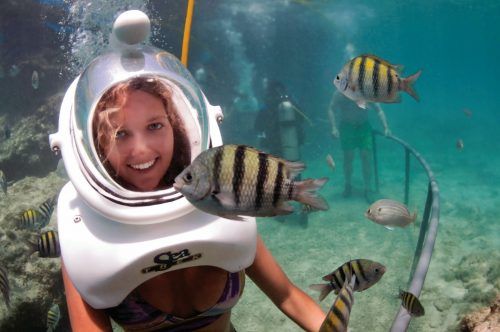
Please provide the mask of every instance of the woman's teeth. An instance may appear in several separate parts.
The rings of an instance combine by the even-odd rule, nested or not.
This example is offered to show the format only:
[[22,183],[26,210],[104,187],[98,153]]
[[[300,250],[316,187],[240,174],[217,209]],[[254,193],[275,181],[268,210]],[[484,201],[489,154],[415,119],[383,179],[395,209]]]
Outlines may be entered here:
[[156,161],[154,160],[150,161],[145,163],[133,165],[134,164],[130,164],[131,167],[135,169],[142,170],[150,168],[154,163]]

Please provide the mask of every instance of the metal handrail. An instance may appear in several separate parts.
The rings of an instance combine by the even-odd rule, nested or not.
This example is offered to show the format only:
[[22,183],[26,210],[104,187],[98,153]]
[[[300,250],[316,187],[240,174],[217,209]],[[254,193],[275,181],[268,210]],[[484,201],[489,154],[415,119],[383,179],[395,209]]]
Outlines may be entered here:
[[[410,159],[412,154],[422,166],[427,174],[429,182],[425,208],[416,249],[414,255],[412,266],[409,279],[409,291],[418,297],[421,292],[429,266],[436,238],[439,221],[440,204],[439,201],[439,189],[432,170],[422,156],[416,150],[403,140],[395,136],[389,135],[385,137],[398,143],[404,147],[405,151],[405,189],[404,200],[406,205],[409,200]],[[412,316],[401,306],[394,320],[390,331],[395,332],[406,331],[410,322]],[[374,141],[374,161],[375,173],[374,171],[376,189],[379,190],[378,167],[378,162],[376,156],[376,135],[385,136],[380,131],[373,131]]]

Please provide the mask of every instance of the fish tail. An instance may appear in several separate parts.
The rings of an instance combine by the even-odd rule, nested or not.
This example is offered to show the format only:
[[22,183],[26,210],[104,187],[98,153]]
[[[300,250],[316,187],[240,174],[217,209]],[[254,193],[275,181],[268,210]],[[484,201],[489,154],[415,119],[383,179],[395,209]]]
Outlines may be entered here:
[[301,162],[296,161],[296,162],[289,161],[285,160],[284,162],[286,170],[287,170],[288,177],[291,179],[295,178],[299,173],[305,169],[305,164]]
[[329,209],[328,203],[321,197],[316,194],[316,191],[322,187],[328,180],[328,178],[322,178],[320,179],[308,179],[301,181],[295,183],[297,193],[295,199],[297,201],[304,204],[309,205],[315,209],[324,211]]
[[412,75],[401,80],[401,90],[405,91],[417,101],[421,100],[420,99],[416,91],[413,87],[413,85],[417,79],[418,79],[422,72],[422,70],[419,70],[419,71]]
[[413,223],[417,218],[418,212],[419,211],[415,210],[411,217]]
[[331,292],[333,288],[332,288],[330,284],[311,284],[309,287],[310,289],[315,290],[320,292],[319,297],[318,295],[318,300],[321,301]]

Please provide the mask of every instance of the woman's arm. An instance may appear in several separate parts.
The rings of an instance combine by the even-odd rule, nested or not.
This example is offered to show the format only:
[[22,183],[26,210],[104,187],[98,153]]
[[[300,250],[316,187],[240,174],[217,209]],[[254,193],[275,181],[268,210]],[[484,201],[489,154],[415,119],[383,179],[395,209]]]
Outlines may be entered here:
[[94,309],[85,302],[80,295],[67,274],[63,263],[62,266],[62,274],[64,283],[66,298],[71,326],[73,332],[113,331],[108,317],[103,310]]
[[255,283],[275,304],[278,308],[297,324],[307,331],[318,331],[326,315],[315,301],[308,295],[293,284],[292,284],[271,254],[259,236],[257,242],[257,250],[255,259],[252,265],[246,269],[246,273]]

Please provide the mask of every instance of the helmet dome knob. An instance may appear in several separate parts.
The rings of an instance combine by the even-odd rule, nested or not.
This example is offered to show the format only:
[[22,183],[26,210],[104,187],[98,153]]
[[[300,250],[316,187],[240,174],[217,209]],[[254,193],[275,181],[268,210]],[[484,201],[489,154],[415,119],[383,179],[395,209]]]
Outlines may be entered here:
[[129,45],[133,45],[138,44],[145,41],[149,34],[151,29],[150,21],[147,15],[143,12],[139,10],[129,10],[119,15],[114,22],[112,32],[116,39],[124,43]]

